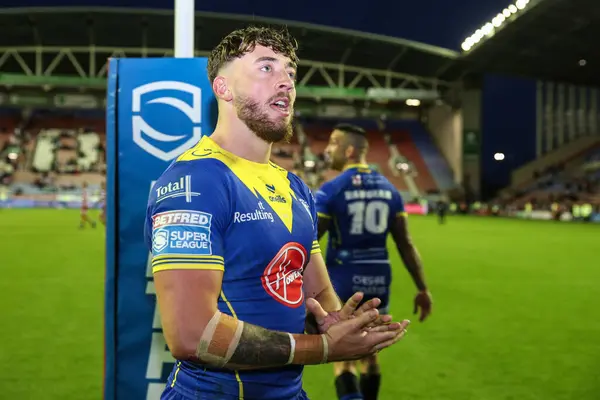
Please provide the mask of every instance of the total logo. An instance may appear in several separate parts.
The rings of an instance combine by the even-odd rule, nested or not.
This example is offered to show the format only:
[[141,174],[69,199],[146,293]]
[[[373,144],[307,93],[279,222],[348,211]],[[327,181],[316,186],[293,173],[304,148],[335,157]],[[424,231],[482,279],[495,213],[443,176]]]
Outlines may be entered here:
[[297,308],[303,304],[303,269],[307,259],[307,253],[304,247],[300,243],[291,242],[284,245],[264,270],[263,278],[261,278],[263,287],[268,294],[278,302],[291,308]]
[[184,197],[187,203],[191,202],[193,196],[199,196],[201,193],[192,191],[191,175],[186,175],[177,179],[179,180],[169,182],[165,185],[159,186],[155,189],[157,198],[156,199],[156,203],[157,203],[168,198],[180,197]]
[[[132,90],[132,121],[133,141],[141,148],[158,159],[168,162],[187,150],[201,138],[201,97],[202,93],[201,88],[184,82],[176,81],[157,81],[138,86]],[[152,93],[166,90],[177,93],[181,93],[181,97],[187,99],[191,96],[191,104],[177,97],[155,97],[144,104],[164,104],[179,110],[192,124],[191,131],[175,135],[164,133],[149,125],[141,114],[143,106],[142,99],[144,95],[148,96]],[[178,124],[176,120],[170,120],[169,125],[174,126],[189,126],[189,122]],[[147,139],[153,139],[152,143]]]

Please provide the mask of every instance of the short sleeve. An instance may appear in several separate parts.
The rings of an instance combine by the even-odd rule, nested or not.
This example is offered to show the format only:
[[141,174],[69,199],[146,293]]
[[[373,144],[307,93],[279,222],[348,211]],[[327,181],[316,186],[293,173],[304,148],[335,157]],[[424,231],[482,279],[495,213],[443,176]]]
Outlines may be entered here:
[[322,218],[331,219],[332,217],[331,205],[332,197],[332,192],[330,186],[326,182],[322,187],[318,189],[316,193],[315,200],[316,210],[318,218]]
[[401,195],[398,191],[394,189],[392,192],[392,197],[391,206],[393,213],[391,213],[392,215],[399,216],[407,216],[407,214],[405,210],[404,203]]
[[152,255],[152,273],[164,270],[185,269],[199,269],[224,270],[224,248],[223,241],[229,218],[229,208],[226,201],[228,197],[223,183],[215,175],[203,170],[192,172],[176,165],[171,169],[167,170],[155,184],[150,195],[147,211],[145,231],[147,244]]

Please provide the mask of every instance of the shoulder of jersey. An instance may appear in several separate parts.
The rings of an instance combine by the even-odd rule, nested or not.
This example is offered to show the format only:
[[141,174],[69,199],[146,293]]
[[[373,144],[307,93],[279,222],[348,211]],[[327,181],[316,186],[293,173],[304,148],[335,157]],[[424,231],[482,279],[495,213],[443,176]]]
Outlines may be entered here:
[[193,162],[182,162],[177,160],[170,165],[160,176],[154,183],[149,201],[152,202],[156,201],[159,195],[156,189],[164,188],[165,192],[182,191],[193,191],[201,187],[206,188],[212,188],[213,191],[220,187],[224,187],[226,181],[227,167],[216,159],[198,159]]
[[290,186],[296,190],[308,199],[310,198],[314,199],[314,195],[312,191],[308,185],[299,177],[295,174],[291,172],[284,170],[287,175],[287,177],[290,182]]
[[199,178],[208,178],[217,181],[220,176],[224,176],[222,173],[228,170],[225,164],[220,160],[220,157],[203,157],[191,159],[181,159],[182,155],[166,170],[161,177],[166,179],[184,175],[192,175],[195,180]]

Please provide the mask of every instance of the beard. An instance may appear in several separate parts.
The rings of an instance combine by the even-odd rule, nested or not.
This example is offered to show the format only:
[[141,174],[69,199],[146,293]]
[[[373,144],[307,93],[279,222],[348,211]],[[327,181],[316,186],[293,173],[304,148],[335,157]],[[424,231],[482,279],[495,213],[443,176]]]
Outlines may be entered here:
[[[261,139],[269,143],[277,143],[282,142],[289,143],[293,135],[292,118],[288,120],[282,119],[274,121],[270,119],[268,113],[262,110],[260,104],[248,97],[238,96],[234,101],[234,106],[236,110],[238,118],[245,123],[248,128],[256,134]],[[293,110],[290,106],[290,115],[293,115]]]
[[335,153],[331,154],[332,153],[327,153],[324,157],[324,162],[326,167],[332,170],[337,171],[342,171],[346,163],[346,161],[343,156]]
[[329,163],[329,168],[336,171],[342,171],[346,163],[346,161],[344,159],[340,158],[332,158]]

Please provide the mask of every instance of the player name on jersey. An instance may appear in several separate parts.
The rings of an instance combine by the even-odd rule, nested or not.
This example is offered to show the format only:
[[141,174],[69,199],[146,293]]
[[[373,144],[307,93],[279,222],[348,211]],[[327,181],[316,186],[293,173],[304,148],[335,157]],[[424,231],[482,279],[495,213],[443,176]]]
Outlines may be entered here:
[[377,189],[375,190],[353,190],[344,192],[345,198],[347,200],[370,199],[381,199],[392,200],[392,192],[389,190]]

